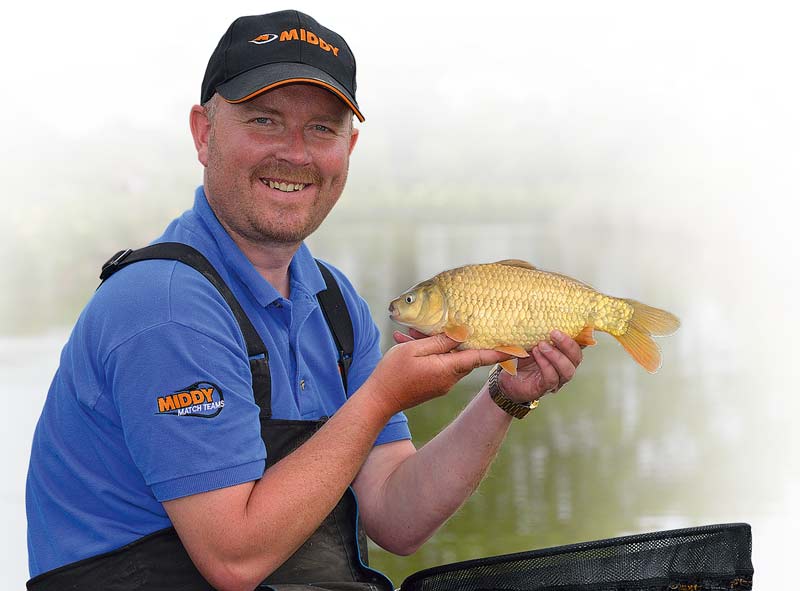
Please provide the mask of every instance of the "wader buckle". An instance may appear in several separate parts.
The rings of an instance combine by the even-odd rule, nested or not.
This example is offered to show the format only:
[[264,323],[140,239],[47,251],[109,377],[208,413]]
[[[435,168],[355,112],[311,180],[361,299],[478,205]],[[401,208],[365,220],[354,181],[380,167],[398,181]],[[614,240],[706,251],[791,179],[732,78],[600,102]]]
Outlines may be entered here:
[[133,252],[132,248],[119,251],[115,254],[102,266],[101,273],[99,278],[103,281],[112,275],[117,269],[123,260]]

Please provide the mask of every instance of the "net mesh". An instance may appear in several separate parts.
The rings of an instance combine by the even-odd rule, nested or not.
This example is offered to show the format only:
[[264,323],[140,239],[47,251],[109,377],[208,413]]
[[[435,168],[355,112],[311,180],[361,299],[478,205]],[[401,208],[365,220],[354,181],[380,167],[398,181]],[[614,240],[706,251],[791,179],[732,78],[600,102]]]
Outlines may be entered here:
[[751,532],[748,524],[724,524],[635,535],[473,560],[426,569],[410,576],[402,583],[401,591],[660,591],[752,590]]

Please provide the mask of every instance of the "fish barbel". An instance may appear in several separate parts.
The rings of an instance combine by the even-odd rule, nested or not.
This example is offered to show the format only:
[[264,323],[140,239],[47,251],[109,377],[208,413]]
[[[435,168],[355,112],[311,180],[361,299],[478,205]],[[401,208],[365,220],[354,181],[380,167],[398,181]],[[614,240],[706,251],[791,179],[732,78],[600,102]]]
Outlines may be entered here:
[[[443,333],[460,343],[458,349],[492,349],[513,355],[517,358],[529,356],[529,351],[540,341],[550,341],[550,331],[558,330],[572,337],[581,345],[594,345],[593,331],[598,330],[613,335],[631,356],[651,374],[661,366],[661,352],[652,337],[672,334],[680,325],[678,318],[671,313],[628,299],[607,296],[581,282],[561,274],[540,270],[526,262],[518,260],[504,260],[497,263],[469,265],[446,271],[416,285],[391,302],[389,309],[392,320],[428,335]],[[510,373],[516,373],[516,358],[500,364]]]

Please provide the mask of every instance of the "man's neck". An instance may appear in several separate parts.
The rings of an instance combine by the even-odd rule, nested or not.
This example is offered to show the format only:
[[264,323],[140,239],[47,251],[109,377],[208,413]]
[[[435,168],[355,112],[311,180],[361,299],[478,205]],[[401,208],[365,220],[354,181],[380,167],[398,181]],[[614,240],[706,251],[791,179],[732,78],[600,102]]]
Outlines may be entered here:
[[208,204],[223,228],[258,271],[260,275],[276,289],[282,297],[288,299],[290,295],[289,265],[302,242],[292,243],[258,240],[253,240],[242,234],[235,231],[215,210],[212,199],[208,198],[207,180],[204,176],[204,190]]

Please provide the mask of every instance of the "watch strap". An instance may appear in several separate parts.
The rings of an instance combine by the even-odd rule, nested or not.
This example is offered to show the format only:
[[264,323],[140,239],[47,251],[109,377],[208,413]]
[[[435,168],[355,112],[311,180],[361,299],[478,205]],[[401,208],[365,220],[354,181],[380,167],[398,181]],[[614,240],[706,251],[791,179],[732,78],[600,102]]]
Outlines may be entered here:
[[517,402],[507,397],[500,387],[499,378],[502,369],[498,364],[490,373],[488,384],[488,390],[491,398],[495,403],[499,407],[514,418],[521,419],[527,415],[532,410],[538,406],[539,400],[527,402]]

